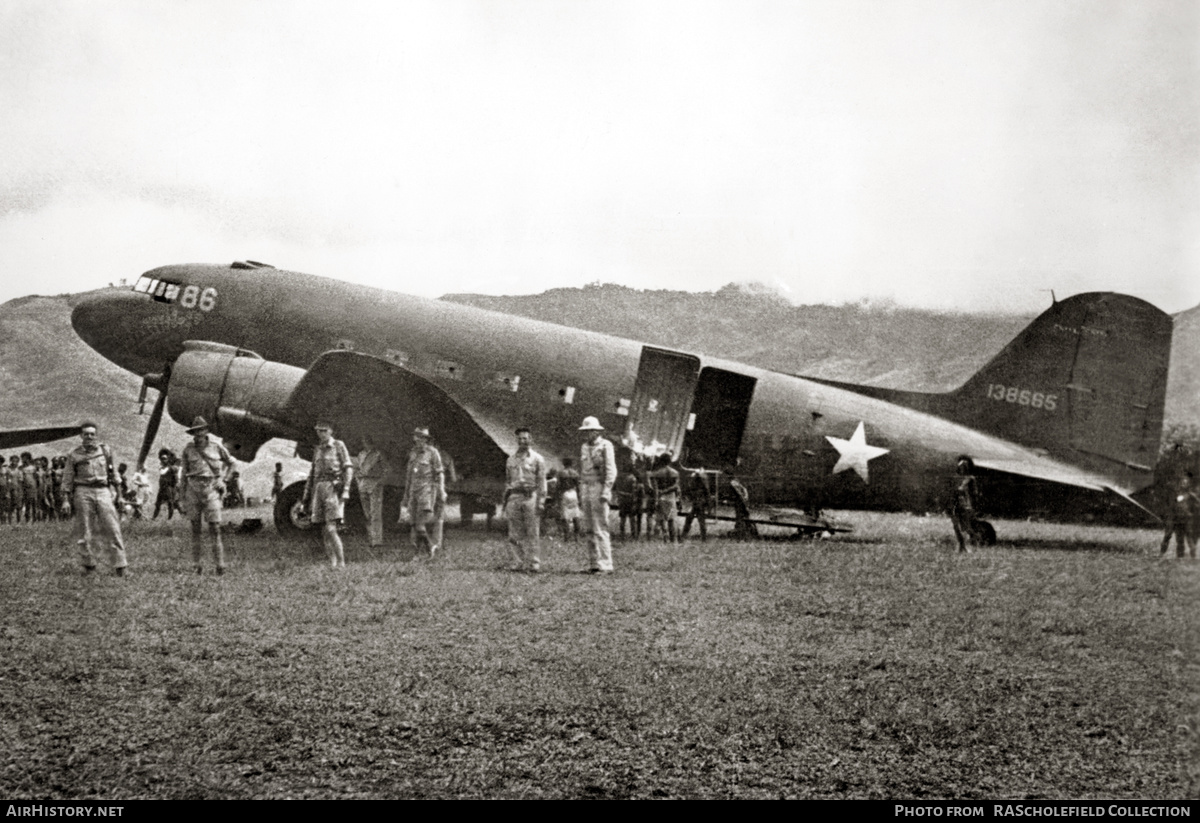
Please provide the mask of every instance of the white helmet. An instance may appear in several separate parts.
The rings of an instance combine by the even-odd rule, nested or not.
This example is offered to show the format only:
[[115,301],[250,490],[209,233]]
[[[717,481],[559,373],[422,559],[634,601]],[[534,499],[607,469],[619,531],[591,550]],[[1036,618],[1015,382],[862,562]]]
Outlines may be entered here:
[[581,426],[579,427],[579,431],[604,431],[604,428],[595,416],[588,416],[584,418]]

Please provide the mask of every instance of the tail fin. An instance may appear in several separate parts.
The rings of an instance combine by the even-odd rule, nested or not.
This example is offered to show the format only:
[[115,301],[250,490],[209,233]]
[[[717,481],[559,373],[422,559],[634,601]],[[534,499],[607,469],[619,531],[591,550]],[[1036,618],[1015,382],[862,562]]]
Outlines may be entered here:
[[1135,471],[1150,471],[1155,464],[1160,442],[1173,323],[1169,315],[1138,298],[1112,293],[1086,293],[1053,304],[962,387],[937,399],[938,413],[978,429],[1083,464],[1120,472],[1113,462]]

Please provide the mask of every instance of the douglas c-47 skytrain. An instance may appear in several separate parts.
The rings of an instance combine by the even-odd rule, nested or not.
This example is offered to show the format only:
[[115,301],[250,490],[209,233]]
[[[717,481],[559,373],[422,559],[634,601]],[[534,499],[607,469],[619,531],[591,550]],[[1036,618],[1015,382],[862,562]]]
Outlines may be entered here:
[[[427,426],[456,469],[448,490],[459,497],[464,512],[487,511],[502,497],[505,455],[516,449],[515,426],[529,426],[552,466],[578,454],[582,417],[595,414],[618,446],[642,453],[671,452],[685,468],[737,474],[760,518],[771,507],[812,511],[821,509],[942,510],[959,456],[971,456],[987,491],[985,504],[992,515],[1019,515],[1054,508],[1116,503],[1135,512],[1151,486],[1160,441],[1172,327],[1171,317],[1140,299],[1112,293],[1086,293],[1055,303],[958,390],[927,394],[805,378],[605,335],[246,262],[229,265],[173,265],[148,271],[130,288],[100,290],[80,300],[72,315],[73,328],[91,347],[159,391],[138,462],[142,463],[153,442],[164,407],[181,424],[203,415],[236,458],[249,462],[268,438],[296,439],[300,456],[309,457],[315,419],[329,418],[353,451],[367,433],[402,467],[414,427]],[[299,491],[294,485],[277,502],[276,523],[287,532]]]

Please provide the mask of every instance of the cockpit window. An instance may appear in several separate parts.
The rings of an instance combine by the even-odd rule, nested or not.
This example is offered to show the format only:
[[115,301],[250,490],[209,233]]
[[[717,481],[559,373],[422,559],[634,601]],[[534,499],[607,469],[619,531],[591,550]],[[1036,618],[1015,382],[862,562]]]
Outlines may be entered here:
[[175,301],[178,297],[181,289],[180,283],[144,276],[137,281],[134,287],[134,291],[149,294],[157,301],[170,303]]
[[171,304],[176,304],[183,309],[197,309],[202,312],[212,312],[217,306],[219,297],[217,288],[213,286],[203,287],[197,284],[186,285],[176,281],[142,275],[132,288],[135,292],[148,294],[156,301]]

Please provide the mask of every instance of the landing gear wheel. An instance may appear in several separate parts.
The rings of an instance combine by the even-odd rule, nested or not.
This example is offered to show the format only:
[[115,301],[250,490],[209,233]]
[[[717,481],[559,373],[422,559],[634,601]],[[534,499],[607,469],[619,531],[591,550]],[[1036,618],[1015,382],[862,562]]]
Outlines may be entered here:
[[997,539],[996,531],[990,522],[982,520],[977,520],[974,525],[975,537],[977,544],[986,547],[996,545]]
[[278,534],[286,538],[297,538],[302,536],[319,537],[319,530],[315,529],[308,517],[302,514],[302,506],[305,483],[301,480],[285,487],[276,498],[273,514],[275,526]]
[[473,521],[475,514],[486,514],[489,526],[495,514],[496,505],[475,495],[462,494],[459,501],[461,525],[468,525]]

